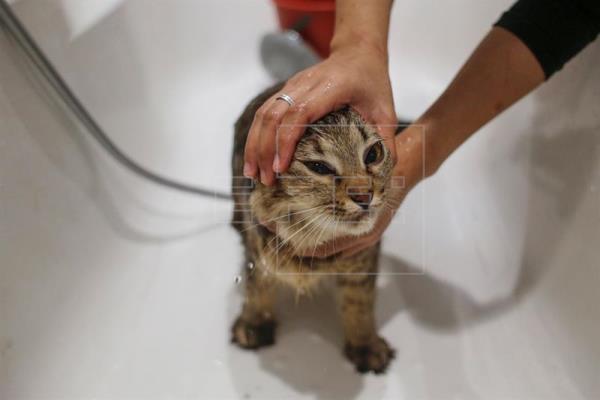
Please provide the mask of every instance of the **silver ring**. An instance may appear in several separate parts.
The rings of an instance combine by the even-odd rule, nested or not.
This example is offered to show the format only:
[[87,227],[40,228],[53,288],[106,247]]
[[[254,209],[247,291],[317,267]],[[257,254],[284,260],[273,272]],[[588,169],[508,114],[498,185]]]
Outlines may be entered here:
[[292,97],[286,94],[282,93],[275,99],[278,100],[282,100],[286,102],[289,106],[293,106],[295,103]]

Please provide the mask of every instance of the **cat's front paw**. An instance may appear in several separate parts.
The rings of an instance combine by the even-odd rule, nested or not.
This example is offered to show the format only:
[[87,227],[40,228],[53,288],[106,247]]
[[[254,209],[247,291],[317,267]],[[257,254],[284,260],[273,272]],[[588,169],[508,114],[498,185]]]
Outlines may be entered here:
[[366,373],[371,371],[377,374],[383,373],[395,355],[395,352],[382,337],[375,337],[371,343],[364,345],[353,345],[347,342],[344,349],[344,353],[349,360],[355,365],[357,371],[361,373]]
[[272,319],[266,320],[256,323],[246,321],[239,316],[231,328],[232,336],[231,341],[240,347],[246,349],[256,349],[267,346],[273,345],[275,342],[276,321]]

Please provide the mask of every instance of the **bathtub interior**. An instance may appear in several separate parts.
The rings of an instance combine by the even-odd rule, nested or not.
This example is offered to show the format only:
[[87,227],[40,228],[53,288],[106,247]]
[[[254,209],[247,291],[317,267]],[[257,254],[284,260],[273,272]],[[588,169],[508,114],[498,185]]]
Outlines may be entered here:
[[[600,86],[600,44],[593,44],[549,83],[483,129],[448,160],[440,171],[412,192],[385,236],[377,314],[381,332],[397,350],[397,357],[385,376],[357,375],[341,355],[341,337],[332,294],[328,290],[295,304],[293,296],[283,295],[279,310],[281,321],[277,346],[254,353],[241,351],[229,344],[229,327],[241,302],[241,287],[235,283],[242,261],[239,239],[229,224],[230,204],[173,192],[141,180],[114,163],[58,105],[4,36],[0,35],[0,322],[0,398],[13,399],[353,398],[460,399],[480,398],[551,399],[588,399],[600,397],[600,348],[599,273],[596,245],[600,238],[599,114]],[[142,164],[180,180],[228,191],[232,124],[249,99],[272,82],[257,58],[260,36],[276,29],[275,13],[268,2],[256,0],[128,0],[16,0],[11,5],[87,107],[123,150]],[[390,38],[392,80],[397,109],[403,117],[416,117],[440,93],[482,35],[510,2],[407,0],[394,5]]]

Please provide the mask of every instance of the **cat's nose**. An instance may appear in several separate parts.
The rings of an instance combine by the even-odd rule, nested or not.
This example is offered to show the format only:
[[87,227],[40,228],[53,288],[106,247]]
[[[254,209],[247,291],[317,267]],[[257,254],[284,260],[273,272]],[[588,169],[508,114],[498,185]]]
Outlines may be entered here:
[[358,194],[353,194],[349,195],[349,196],[353,202],[360,206],[363,210],[367,210],[369,208],[372,198],[372,194],[370,193],[362,193]]

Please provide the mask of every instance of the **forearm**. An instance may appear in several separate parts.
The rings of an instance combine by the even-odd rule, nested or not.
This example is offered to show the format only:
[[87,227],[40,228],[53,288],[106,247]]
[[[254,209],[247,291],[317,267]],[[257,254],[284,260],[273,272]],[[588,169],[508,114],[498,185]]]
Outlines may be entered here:
[[[425,176],[430,175],[437,170],[444,160],[475,132],[550,77],[600,34],[600,3],[594,0],[518,0],[500,19],[496,25],[471,56],[443,94],[418,121],[418,125],[407,130],[407,134],[416,138],[425,130],[426,136],[423,146]],[[398,141],[397,147],[407,148],[406,139]]]
[[389,27],[390,13],[393,0],[377,0],[373,1],[357,0],[336,0],[336,15],[334,36],[331,43],[331,49],[332,53],[342,48],[363,45],[373,48],[387,57],[387,50]]
[[[517,37],[501,28],[493,28],[476,49],[445,91],[415,124],[397,139],[397,154],[407,153],[408,138],[410,138],[412,157],[418,157],[419,151],[424,159],[420,160],[425,170],[419,172],[428,176],[433,174],[450,154],[454,151],[474,133],[506,109],[530,92],[544,81],[544,72],[536,58],[531,52]],[[400,163],[397,174],[416,173],[413,171],[405,171]]]

